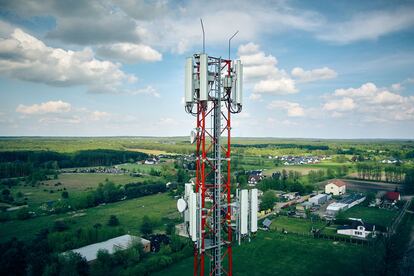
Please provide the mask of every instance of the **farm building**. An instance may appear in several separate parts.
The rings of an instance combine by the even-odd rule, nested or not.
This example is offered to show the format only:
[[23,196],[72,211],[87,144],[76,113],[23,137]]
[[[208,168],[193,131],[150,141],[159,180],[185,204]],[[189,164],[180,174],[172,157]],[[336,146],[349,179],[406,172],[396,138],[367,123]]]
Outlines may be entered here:
[[78,253],[88,261],[88,262],[93,261],[97,258],[97,254],[99,250],[107,250],[109,254],[112,254],[119,250],[124,250],[130,247],[134,242],[138,242],[142,243],[145,252],[150,252],[151,248],[150,241],[139,237],[126,234],[115,238],[110,239],[106,241],[93,244],[76,249],[70,251]]
[[375,225],[365,223],[360,219],[349,218],[353,222],[349,225],[340,226],[336,229],[338,234],[347,235],[352,237],[365,238],[371,233],[376,230],[375,229]]
[[328,198],[327,194],[319,194],[314,196],[310,198],[309,197],[309,202],[313,204],[313,205],[317,205],[324,204],[328,199]]
[[334,217],[339,211],[348,209],[364,201],[367,198],[363,195],[358,194],[355,194],[348,196],[337,202],[333,203],[332,203],[327,207],[326,212],[326,216],[329,217]]
[[344,181],[338,180],[330,180],[326,186],[325,184],[325,193],[328,194],[338,195],[342,195],[346,193],[346,184]]

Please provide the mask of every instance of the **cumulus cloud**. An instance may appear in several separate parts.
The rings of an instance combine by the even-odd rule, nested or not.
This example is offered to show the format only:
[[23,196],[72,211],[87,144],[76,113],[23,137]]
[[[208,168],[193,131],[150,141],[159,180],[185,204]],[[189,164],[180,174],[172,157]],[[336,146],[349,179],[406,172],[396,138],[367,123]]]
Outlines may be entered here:
[[253,90],[254,93],[262,93],[279,94],[277,95],[295,93],[298,91],[295,86],[295,82],[291,79],[283,77],[282,78],[276,79],[272,79],[262,80],[255,84]]
[[[277,94],[275,95],[296,93],[298,91],[295,86],[295,81],[289,77],[289,76],[284,70],[280,70],[277,66],[278,60],[272,55],[267,55],[262,51],[260,49],[259,45],[250,42],[239,47],[238,54],[243,64],[243,70],[244,76],[247,82],[254,82],[253,93],[256,94]],[[258,98],[257,96],[253,96],[253,98]]]
[[368,122],[377,121],[397,121],[414,120],[414,96],[404,96],[390,91],[385,88],[378,87],[373,83],[366,83],[357,88],[337,89],[331,95],[327,97],[327,101],[323,105],[323,110],[330,112],[333,117],[343,117],[344,114],[349,114],[353,116],[358,116],[360,120]]
[[90,88],[95,87],[115,87],[119,86],[124,82],[133,82],[137,79],[134,75],[127,74],[120,69],[120,64],[113,63],[109,61],[102,61],[95,58],[92,50],[88,48],[78,51],[65,50],[60,48],[54,48],[46,46],[43,42],[36,38],[19,29],[15,29],[10,36],[0,40],[0,73],[18,79],[28,81],[43,83],[54,86],[86,85]]
[[275,100],[270,103],[267,107],[269,108],[267,109],[282,109],[286,111],[287,111],[287,115],[290,117],[301,117],[305,115],[305,111],[304,109],[299,103],[286,101],[279,100]]
[[414,11],[413,7],[405,7],[393,10],[381,11],[376,11],[360,13],[354,16],[350,20],[338,23],[327,24],[330,27],[322,28],[321,32],[317,34],[318,39],[344,44],[362,40],[372,40],[391,33],[414,27],[414,19],[413,15]]
[[137,95],[141,94],[148,95],[158,98],[160,97],[160,96],[159,92],[155,88],[150,85],[149,85],[145,87],[140,89],[132,90],[131,90],[127,92],[132,95]]
[[56,101],[50,101],[43,103],[39,104],[35,104],[28,106],[21,104],[16,108],[16,111],[23,114],[28,115],[38,114],[57,113],[62,113],[69,112],[71,109],[71,104],[60,100]]
[[97,48],[97,54],[103,57],[120,61],[126,63],[149,62],[159,61],[162,60],[162,54],[157,51],[149,46],[143,44],[121,43],[115,43],[117,44],[105,45],[101,46]]
[[335,78],[337,77],[337,73],[334,70],[327,67],[309,70],[304,70],[303,68],[299,67],[295,67],[291,72],[291,76],[298,78],[299,81],[304,82],[310,82],[319,80],[323,80]]
[[323,109],[329,111],[348,111],[353,109],[357,106],[352,98],[344,97],[344,98],[337,100],[332,100],[324,104]]

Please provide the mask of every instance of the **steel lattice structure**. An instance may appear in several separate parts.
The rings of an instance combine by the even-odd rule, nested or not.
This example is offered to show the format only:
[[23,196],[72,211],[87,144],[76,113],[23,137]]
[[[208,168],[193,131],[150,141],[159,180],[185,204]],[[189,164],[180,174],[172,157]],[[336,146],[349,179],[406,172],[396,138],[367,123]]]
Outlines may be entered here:
[[[230,60],[212,57],[208,57],[209,74],[211,78],[208,96],[208,101],[196,101],[196,128],[197,132],[196,141],[196,177],[195,190],[200,196],[199,205],[201,225],[199,241],[195,243],[194,256],[194,275],[205,275],[207,265],[208,267],[209,275],[232,275],[232,245],[233,235],[231,213],[231,114],[241,111],[241,106],[233,105],[231,97],[231,87],[224,87],[223,82],[225,75],[231,80],[232,70]],[[199,55],[194,55],[198,73],[199,63]],[[223,166],[227,170],[222,174]]]

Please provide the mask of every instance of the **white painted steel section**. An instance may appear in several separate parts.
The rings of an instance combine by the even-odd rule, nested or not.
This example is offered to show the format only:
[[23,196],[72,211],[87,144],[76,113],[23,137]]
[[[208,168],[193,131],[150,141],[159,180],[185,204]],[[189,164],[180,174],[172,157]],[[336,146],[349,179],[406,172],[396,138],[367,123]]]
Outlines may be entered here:
[[188,57],[186,60],[185,69],[185,101],[186,103],[190,103],[194,101],[193,96],[194,88],[193,69],[194,71],[193,63],[193,59],[192,57]]
[[250,190],[251,197],[250,195],[251,203],[250,213],[251,223],[251,232],[257,232],[257,222],[258,204],[258,193],[257,189]]
[[207,54],[200,54],[200,72],[199,70],[200,76],[200,92],[199,99],[200,101],[204,101],[208,100],[208,58]]
[[240,212],[240,234],[244,235],[248,233],[248,190],[241,190],[240,201],[241,205]]

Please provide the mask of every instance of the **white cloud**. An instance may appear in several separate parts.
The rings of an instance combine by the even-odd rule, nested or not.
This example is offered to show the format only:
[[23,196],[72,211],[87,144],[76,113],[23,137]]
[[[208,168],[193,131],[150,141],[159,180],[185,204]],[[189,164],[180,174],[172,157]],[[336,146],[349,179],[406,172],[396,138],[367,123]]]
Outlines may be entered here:
[[366,83],[357,88],[337,89],[328,97],[326,102],[323,106],[324,110],[331,112],[331,116],[335,117],[344,117],[346,113],[350,116],[358,118],[357,120],[365,122],[378,122],[414,120],[414,96],[404,96],[391,92],[385,88],[379,88],[373,83]]
[[249,99],[253,101],[257,101],[262,100],[262,96],[259,94],[252,93],[251,95],[250,93]]
[[151,62],[158,61],[162,60],[162,54],[157,51],[149,46],[141,44],[123,43],[115,43],[117,44],[105,45],[98,47],[97,52],[98,55],[104,57],[117,60],[123,62],[128,63],[147,62]]
[[298,92],[298,91],[295,86],[295,82],[291,79],[287,78],[282,78],[278,79],[272,79],[262,80],[255,84],[253,90],[254,93],[265,93],[282,95],[283,94],[290,94]]
[[93,111],[92,113],[91,111],[90,118],[94,121],[98,121],[109,117],[111,115],[107,112],[101,111]]
[[404,7],[395,10],[381,11],[376,11],[361,13],[356,15],[348,21],[337,23],[326,24],[328,27],[322,29],[322,31],[317,35],[318,39],[344,44],[362,40],[372,40],[391,33],[414,27],[414,9],[411,7]]
[[353,109],[357,106],[356,105],[353,99],[351,98],[346,97],[338,100],[332,100],[324,104],[323,109],[329,111],[348,111]]
[[302,82],[310,82],[319,80],[323,80],[335,78],[337,77],[337,73],[333,70],[327,67],[319,68],[306,71],[302,68],[300,67],[296,67],[291,71],[292,76],[297,78]]
[[133,90],[128,91],[128,93],[132,95],[136,95],[143,94],[152,96],[158,98],[160,98],[160,94],[159,93],[155,88],[150,85],[149,85],[144,88]]
[[287,115],[290,117],[302,117],[305,115],[305,111],[303,107],[298,103],[286,101],[279,100],[275,100],[270,103],[267,107],[269,108],[267,109],[282,109],[287,111]]
[[290,94],[298,92],[295,86],[295,81],[289,77],[286,72],[277,68],[277,59],[271,55],[267,55],[262,51],[260,51],[260,46],[252,42],[239,46],[238,54],[243,64],[243,73],[247,82],[254,82],[253,93],[251,97],[258,100],[258,96],[252,96],[255,94],[273,94],[277,95],[284,94]]
[[94,58],[93,52],[89,48],[79,51],[64,50],[59,48],[54,48],[46,46],[43,42],[19,29],[15,29],[9,37],[0,40],[0,73],[17,79],[48,84],[54,86],[86,85],[91,89],[101,87],[119,87],[124,82],[132,82],[136,81],[136,77],[132,75],[124,73],[120,68],[120,64],[116,64],[108,61],[101,61]]
[[20,104],[16,109],[17,112],[27,115],[39,114],[56,113],[63,113],[71,111],[71,104],[59,100],[57,101],[49,101],[44,103],[31,105],[29,106],[24,105]]

